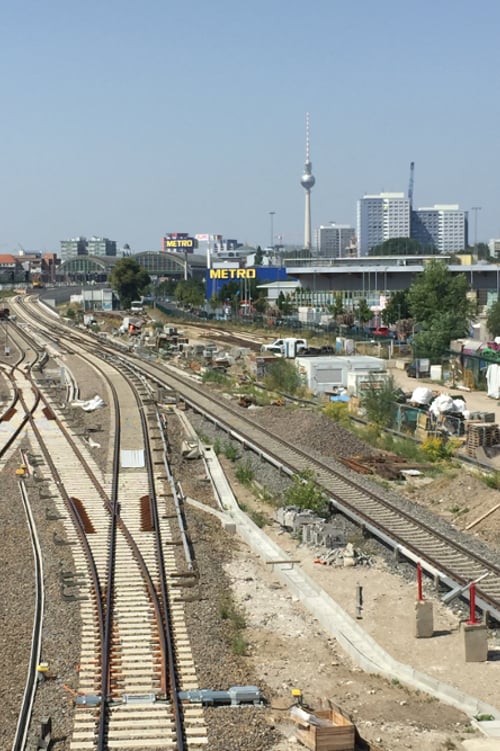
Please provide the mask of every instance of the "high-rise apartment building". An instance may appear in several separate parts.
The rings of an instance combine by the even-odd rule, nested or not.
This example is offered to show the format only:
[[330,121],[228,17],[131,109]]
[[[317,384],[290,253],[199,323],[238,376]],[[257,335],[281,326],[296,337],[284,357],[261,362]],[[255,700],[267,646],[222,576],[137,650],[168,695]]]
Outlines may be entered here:
[[355,244],[355,229],[349,225],[331,223],[327,226],[322,225],[315,230],[315,240],[314,245],[317,255],[321,257],[338,258],[349,257]]
[[458,204],[441,205],[437,204],[432,207],[418,209],[412,212],[411,227],[411,237],[419,242],[425,247],[434,248],[440,253],[447,253],[462,252],[468,245],[467,231],[466,212],[459,209]]
[[108,238],[101,238],[93,236],[88,240],[84,237],[79,237],[68,240],[64,240],[60,242],[60,251],[62,261],[72,259],[78,256],[85,256],[89,255],[96,256],[117,256],[117,250],[116,241],[109,240]]
[[369,254],[370,250],[384,241],[394,238],[410,238],[410,202],[404,193],[384,193],[374,195],[366,195],[357,202],[357,221],[358,255],[365,256]]
[[87,241],[85,237],[77,237],[67,240],[60,241],[60,248],[61,260],[64,261],[83,255],[87,255]]
[[93,237],[87,242],[87,251],[88,255],[99,256],[117,256],[117,248],[116,241],[109,240],[108,238]]

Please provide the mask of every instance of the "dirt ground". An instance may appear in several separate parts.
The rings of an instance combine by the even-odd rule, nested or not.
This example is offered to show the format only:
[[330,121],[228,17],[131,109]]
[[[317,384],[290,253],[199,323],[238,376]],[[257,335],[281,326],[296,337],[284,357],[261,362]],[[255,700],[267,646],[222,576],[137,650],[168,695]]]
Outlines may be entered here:
[[[367,674],[356,667],[335,641],[327,636],[315,620],[273,575],[269,567],[260,562],[244,544],[240,542],[238,555],[227,568],[233,584],[234,595],[244,611],[247,625],[245,633],[254,670],[275,692],[271,702],[276,721],[289,737],[272,751],[286,751],[296,748],[293,724],[287,721],[287,708],[293,703],[291,689],[300,687],[307,705],[316,710],[331,700],[351,716],[362,736],[382,749],[433,751],[463,748],[461,741],[476,736],[466,716],[425,694],[409,690],[398,681]],[[356,587],[363,587],[362,627],[395,658],[496,706],[500,706],[500,661],[491,660],[486,663],[465,663],[461,614],[443,606],[431,590],[425,593],[433,602],[435,636],[430,639],[415,639],[415,618],[416,584],[394,574],[381,559],[373,559],[372,565],[347,568],[316,564],[317,552],[296,542],[275,523],[269,523],[264,529],[290,556],[298,560],[306,573],[328,592],[349,615],[356,618]],[[464,482],[470,496],[480,498],[477,491],[485,487],[478,478],[458,476],[439,480],[434,490],[445,505],[464,494]],[[224,466],[239,501],[271,518],[273,512],[235,479],[231,464],[223,459]],[[493,650],[500,649],[494,633],[489,645]],[[425,495],[432,506],[431,485],[426,485]]]

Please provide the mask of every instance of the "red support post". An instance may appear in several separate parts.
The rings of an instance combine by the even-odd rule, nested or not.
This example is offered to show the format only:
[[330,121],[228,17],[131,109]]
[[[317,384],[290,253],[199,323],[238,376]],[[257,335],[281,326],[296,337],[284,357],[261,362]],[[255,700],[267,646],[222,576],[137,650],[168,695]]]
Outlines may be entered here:
[[418,602],[422,602],[424,598],[423,599],[422,577],[422,567],[420,562],[418,562],[417,565],[417,574],[418,596]]
[[477,625],[476,612],[476,586],[474,582],[472,582],[469,588],[470,615],[468,625]]

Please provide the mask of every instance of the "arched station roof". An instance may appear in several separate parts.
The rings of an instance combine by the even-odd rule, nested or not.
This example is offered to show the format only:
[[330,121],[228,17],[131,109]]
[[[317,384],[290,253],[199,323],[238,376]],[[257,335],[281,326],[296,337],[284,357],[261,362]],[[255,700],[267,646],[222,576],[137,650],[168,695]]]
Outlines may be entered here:
[[[186,259],[188,266],[188,276],[198,278],[204,278],[206,267],[206,260],[205,256],[193,254],[185,254],[156,251],[144,251],[131,256],[149,274],[155,276],[184,277]],[[113,256],[78,256],[62,262],[57,271],[57,275],[68,276],[79,274],[98,275],[109,275],[120,258]]]

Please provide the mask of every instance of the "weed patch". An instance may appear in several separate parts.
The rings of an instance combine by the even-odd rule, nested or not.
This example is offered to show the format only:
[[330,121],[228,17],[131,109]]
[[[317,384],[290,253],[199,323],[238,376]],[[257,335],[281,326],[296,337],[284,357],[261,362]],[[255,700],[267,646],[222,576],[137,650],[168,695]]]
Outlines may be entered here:
[[238,481],[243,485],[247,486],[251,485],[252,481],[254,480],[255,474],[249,462],[245,462],[238,465],[235,471],[235,475]]

